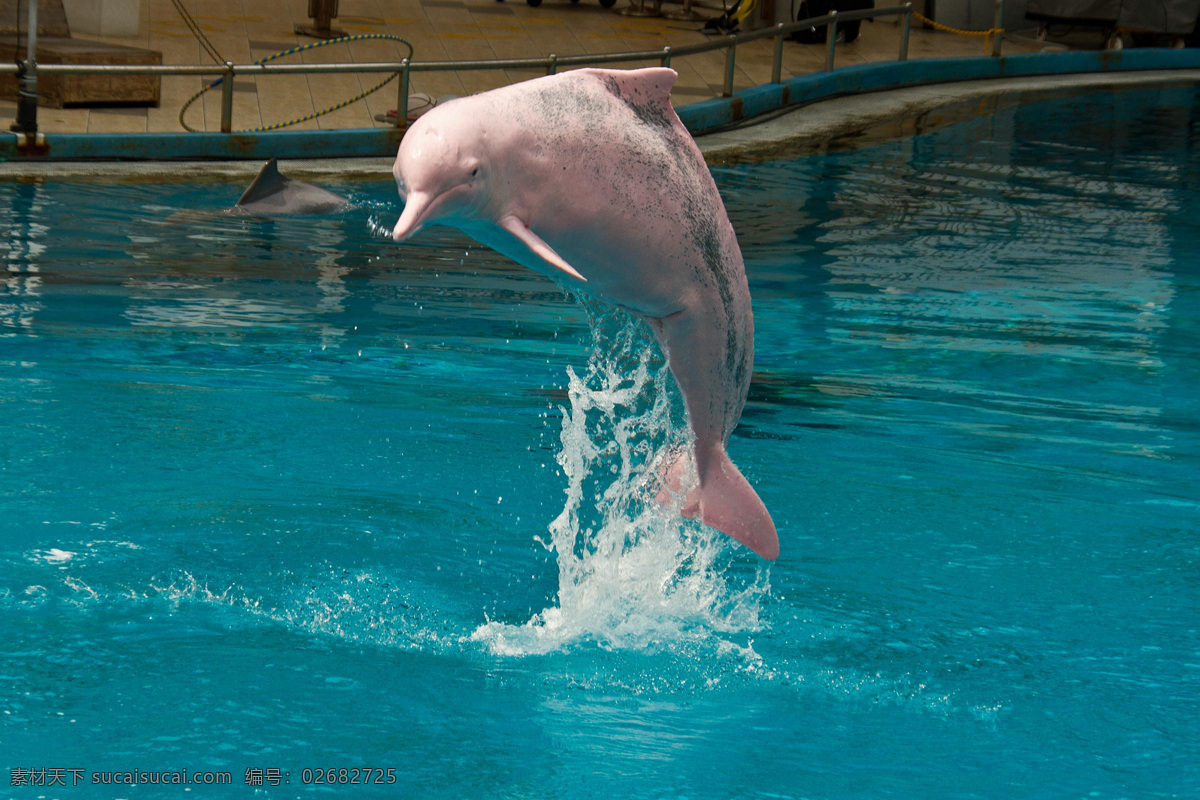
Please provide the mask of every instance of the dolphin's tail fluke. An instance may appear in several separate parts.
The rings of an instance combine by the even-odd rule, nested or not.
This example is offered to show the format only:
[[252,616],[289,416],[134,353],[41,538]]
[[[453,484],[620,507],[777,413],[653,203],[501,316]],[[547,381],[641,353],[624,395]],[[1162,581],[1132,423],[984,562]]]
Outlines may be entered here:
[[[682,512],[687,517],[698,518],[705,524],[732,537],[766,560],[775,560],[780,553],[776,528],[770,514],[756,492],[729,457],[723,447],[712,448],[703,464],[696,465],[701,476],[700,485],[690,490],[683,501]],[[668,468],[663,476],[664,491],[659,501],[667,502],[670,493],[677,493],[682,483],[688,459],[682,453]]]
[[764,504],[747,480],[729,458],[723,447],[714,449],[707,459],[708,464],[698,465],[701,478],[698,497],[699,515],[702,522],[727,534],[745,545],[765,560],[775,560],[780,553],[776,526]]

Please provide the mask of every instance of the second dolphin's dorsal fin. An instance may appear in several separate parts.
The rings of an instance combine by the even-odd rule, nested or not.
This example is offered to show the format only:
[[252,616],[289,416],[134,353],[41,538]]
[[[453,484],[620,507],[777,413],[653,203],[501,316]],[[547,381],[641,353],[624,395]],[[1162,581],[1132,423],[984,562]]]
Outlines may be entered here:
[[669,68],[655,67],[631,70],[585,69],[577,71],[592,76],[602,81],[612,94],[633,107],[635,103],[643,103],[650,101],[662,109],[673,113],[670,96],[671,90],[678,76],[674,70]]
[[277,193],[290,180],[278,172],[277,159],[271,158],[263,167],[238,200],[236,205],[241,206]]

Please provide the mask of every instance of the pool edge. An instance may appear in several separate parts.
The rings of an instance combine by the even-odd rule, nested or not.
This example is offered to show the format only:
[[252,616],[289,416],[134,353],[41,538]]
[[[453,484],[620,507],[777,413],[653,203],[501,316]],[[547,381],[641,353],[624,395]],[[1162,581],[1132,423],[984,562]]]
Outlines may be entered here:
[[[1057,92],[1138,86],[1186,85],[1200,83],[1200,68],[1113,73],[1093,73],[966,81],[932,84],[836,97],[794,108],[760,122],[751,119],[745,126],[699,135],[697,141],[706,159],[711,163],[768,158],[812,148],[877,127],[888,125],[895,128],[890,138],[915,133],[933,126],[959,121],[956,117],[934,120],[925,119],[920,126],[905,125],[917,117],[971,100],[1032,93],[1052,95]],[[981,107],[977,113],[985,113],[987,109]]]

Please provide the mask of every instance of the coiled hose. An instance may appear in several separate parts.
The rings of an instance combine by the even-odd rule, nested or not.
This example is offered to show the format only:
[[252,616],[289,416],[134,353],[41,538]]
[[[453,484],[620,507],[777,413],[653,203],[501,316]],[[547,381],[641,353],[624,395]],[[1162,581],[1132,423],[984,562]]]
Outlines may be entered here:
[[[408,59],[413,57],[413,45],[402,37],[388,34],[360,34],[315,42],[275,53],[258,60],[255,64],[262,65],[274,60],[328,45],[374,39],[391,40],[402,44],[408,48]],[[399,73],[394,73],[375,86],[347,100],[317,112],[280,123],[267,126],[242,129],[237,132],[261,132],[279,129],[314,119],[345,107],[358,101],[379,90],[395,79]],[[184,118],[187,111],[193,103],[209,91],[220,86],[227,77],[221,77],[207,84],[184,103],[180,110],[178,119],[181,126],[189,132],[200,132],[187,124]]]

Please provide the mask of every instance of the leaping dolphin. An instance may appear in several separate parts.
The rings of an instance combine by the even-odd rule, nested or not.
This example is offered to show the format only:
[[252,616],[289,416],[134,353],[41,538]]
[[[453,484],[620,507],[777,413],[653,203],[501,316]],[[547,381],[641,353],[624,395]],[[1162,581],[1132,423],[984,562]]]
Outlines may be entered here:
[[[750,297],[740,249],[715,184],[699,150],[670,104],[670,90],[678,74],[667,68],[628,70],[584,69],[536,79],[439,105],[416,121],[402,140],[393,170],[405,206],[392,236],[402,242],[427,225],[451,225],[521,264],[645,317],[656,332],[685,400],[700,485],[684,499],[684,513],[730,535],[767,560],[778,557],[778,538],[774,523],[760,498],[726,453],[726,443],[740,417],[750,385],[753,360],[753,323]],[[666,470],[666,484],[677,491],[686,461],[679,459]]]

